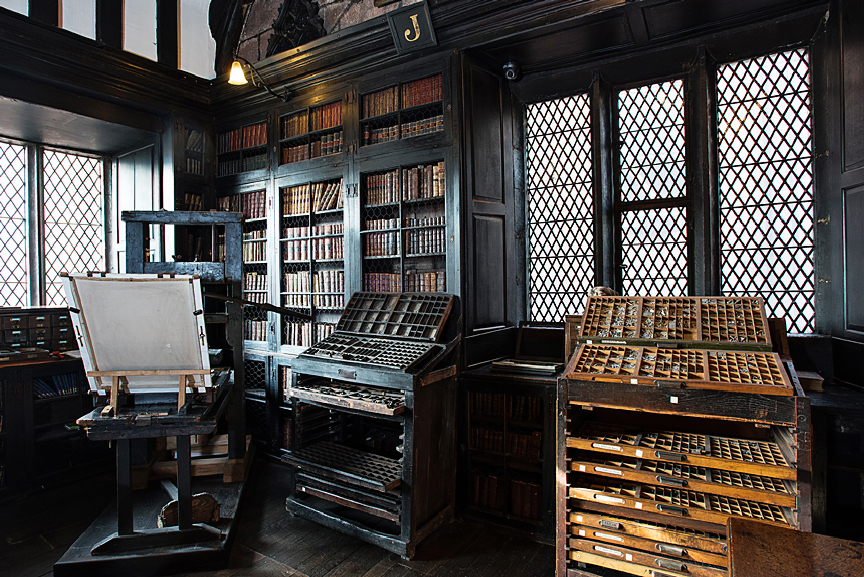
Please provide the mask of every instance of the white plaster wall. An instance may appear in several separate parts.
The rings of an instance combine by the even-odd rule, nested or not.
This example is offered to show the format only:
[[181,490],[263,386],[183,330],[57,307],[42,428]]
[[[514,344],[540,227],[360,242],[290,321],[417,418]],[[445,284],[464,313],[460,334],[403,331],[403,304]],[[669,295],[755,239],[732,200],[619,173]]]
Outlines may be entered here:
[[208,21],[209,0],[181,0],[180,7],[180,69],[206,79],[211,79],[215,77],[214,63],[215,59],[215,40],[211,37]]
[[95,39],[95,20],[96,0],[62,0],[61,24],[64,29],[91,39]]
[[156,0],[125,0],[124,17],[124,49],[128,51],[153,60],[157,60],[156,31]]

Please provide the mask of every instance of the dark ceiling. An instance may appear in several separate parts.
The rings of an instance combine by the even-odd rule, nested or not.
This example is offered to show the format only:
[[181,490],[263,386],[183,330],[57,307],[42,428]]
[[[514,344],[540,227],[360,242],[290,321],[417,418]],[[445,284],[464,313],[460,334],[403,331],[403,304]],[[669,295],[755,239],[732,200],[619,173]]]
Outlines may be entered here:
[[108,122],[56,109],[4,97],[0,97],[0,134],[9,138],[76,150],[110,155],[135,148],[144,143],[152,142],[155,134],[151,132]]

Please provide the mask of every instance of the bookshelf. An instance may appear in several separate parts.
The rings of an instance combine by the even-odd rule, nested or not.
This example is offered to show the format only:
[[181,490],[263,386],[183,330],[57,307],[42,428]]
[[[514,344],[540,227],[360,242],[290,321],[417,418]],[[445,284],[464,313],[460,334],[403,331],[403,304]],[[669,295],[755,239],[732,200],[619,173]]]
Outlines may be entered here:
[[466,445],[462,455],[463,469],[462,505],[473,516],[531,531],[541,536],[552,534],[553,520],[547,511],[550,495],[545,494],[542,487],[551,485],[543,480],[554,474],[554,443],[551,434],[554,386],[554,378],[542,384],[537,380],[492,373],[487,369],[466,373],[462,396]]
[[5,382],[0,379],[0,493],[1,495],[6,487],[5,479],[6,465],[6,442],[5,415],[6,411]]
[[363,265],[363,289],[371,291],[447,292],[446,274],[447,262],[445,161],[433,162],[399,167],[361,174],[362,196],[361,238]]
[[343,178],[335,178],[327,180],[301,183],[280,188],[281,219],[280,224],[281,298],[283,306],[313,315],[313,322],[295,321],[283,316],[281,332],[283,350],[289,352],[310,346],[332,333],[345,304],[345,231]]
[[341,100],[290,113],[279,118],[279,165],[289,164],[329,155],[338,154],[343,151],[343,106]]
[[217,141],[218,148],[217,155],[217,177],[221,177],[268,168],[267,157],[267,122],[261,122],[247,125],[218,134]]
[[183,128],[183,139],[184,169],[186,174],[200,176],[204,176],[205,152],[205,131],[185,126]]
[[441,73],[432,76],[392,86],[362,95],[360,111],[360,136],[361,146],[367,146],[444,131],[443,100],[443,79]]

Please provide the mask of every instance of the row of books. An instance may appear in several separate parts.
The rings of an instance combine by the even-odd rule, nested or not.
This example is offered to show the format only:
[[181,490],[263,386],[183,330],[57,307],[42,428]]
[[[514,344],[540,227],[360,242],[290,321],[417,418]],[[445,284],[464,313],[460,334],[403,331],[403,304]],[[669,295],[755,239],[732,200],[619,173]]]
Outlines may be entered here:
[[340,131],[335,133],[324,135],[319,138],[307,143],[292,145],[283,145],[281,151],[280,164],[286,164],[293,163],[338,153],[342,153],[343,139],[343,133]]
[[244,290],[267,290],[267,274],[249,273],[244,274]]
[[267,168],[267,159],[266,154],[258,154],[252,156],[235,159],[228,159],[220,160],[218,164],[217,176],[226,176],[243,172]]
[[534,431],[530,432],[508,432],[508,453],[513,456],[534,459],[539,459],[541,455],[541,440],[542,436],[540,431]]
[[241,202],[241,210],[244,219],[253,219],[266,217],[266,190],[259,190],[243,194]]
[[266,146],[266,122],[256,124],[242,127],[219,135],[218,140],[218,153],[225,153],[252,147]]
[[282,192],[282,215],[289,216],[308,214],[310,209],[314,212],[318,212],[342,208],[342,179],[333,181],[309,184],[284,188]]
[[472,427],[470,431],[470,444],[471,448],[491,452],[504,453],[504,433],[502,430],[490,429],[482,427]]
[[267,292],[252,292],[250,293],[244,293],[244,299],[255,303],[264,304],[268,303]]
[[401,275],[397,273],[363,273],[363,287],[365,291],[380,292],[401,292]]
[[476,469],[471,472],[472,494],[472,505],[483,509],[504,512],[505,502],[504,503],[505,491],[503,475],[494,472],[490,472],[480,469]]
[[364,236],[363,241],[363,253],[364,257],[373,256],[395,256],[399,255],[398,237],[396,232],[374,232]]
[[84,381],[82,376],[77,373],[70,373],[68,374],[61,374],[46,378],[34,378],[32,382],[34,397],[38,399],[74,395],[80,394],[83,390]]
[[398,108],[398,86],[394,86],[369,94],[363,95],[362,100],[362,118],[368,118],[390,113],[395,112]]
[[406,227],[444,226],[446,222],[444,215],[437,215],[435,216],[431,216],[416,218],[418,217],[405,217],[404,222]]
[[312,335],[315,334],[315,342],[319,342],[334,332],[336,325],[328,323],[317,323],[285,322],[285,337],[284,344],[294,346],[307,347],[312,345]]
[[253,230],[242,233],[242,241],[262,240],[266,239],[266,230]]
[[531,520],[540,520],[542,517],[542,491],[540,483],[516,479],[511,479],[510,486],[510,511],[512,515]]
[[301,262],[311,260],[321,261],[322,260],[336,260],[344,258],[344,238],[340,236],[330,236],[328,237],[314,237],[310,239],[283,241],[283,253],[282,257],[284,262]]
[[514,395],[508,397],[507,401],[508,417],[511,419],[525,421],[542,422],[542,397],[534,396]]
[[366,193],[366,205],[393,203],[403,200],[414,200],[443,197],[445,193],[445,163],[442,161],[434,164],[420,165],[411,168],[397,169],[384,173],[366,175],[364,182]]
[[[295,273],[288,273],[284,274],[285,291],[290,294],[286,295],[286,306],[308,306],[310,301],[308,299],[309,293],[315,293],[315,296],[331,296],[323,293],[344,293],[344,271],[329,270],[327,271],[317,271],[312,275],[307,271],[299,271]],[[324,305],[320,299],[315,305],[320,306],[339,306],[337,305]],[[308,297],[303,300],[293,297]]]
[[398,229],[398,218],[389,218],[387,219],[367,219],[365,222],[365,230],[383,230]]
[[186,156],[186,173],[196,175],[203,175],[203,160],[190,156]]
[[201,195],[189,193],[188,192],[184,194],[184,200],[176,210],[191,211],[200,211],[202,208],[202,197]]
[[444,130],[444,124],[443,115],[439,115],[408,122],[401,125],[401,138],[409,138],[437,132]]
[[184,132],[185,136],[185,149],[197,152],[203,152],[204,148],[204,133],[201,131],[187,128]]
[[318,225],[310,227],[306,226],[286,227],[282,229],[282,234],[284,239],[303,238],[330,235],[340,235],[344,233],[344,223],[332,223],[334,224]]
[[217,206],[220,211],[237,212],[241,211],[240,203],[240,199],[241,195],[230,195],[232,196],[221,197],[217,199]]
[[470,415],[493,416],[503,417],[505,410],[505,395],[502,393],[487,393],[470,391],[469,393]]
[[442,253],[446,251],[446,236],[444,227],[432,228],[406,231],[406,243],[409,255],[418,255],[438,253]]
[[244,340],[261,341],[267,341],[268,325],[268,321],[264,320],[244,320]]
[[381,127],[374,127],[370,125],[363,125],[362,145],[365,146],[394,141],[399,139],[399,125],[395,123]]
[[402,85],[401,104],[401,108],[408,108],[442,100],[442,88],[443,82],[442,75],[440,74],[434,76],[410,82]]
[[342,125],[342,101],[336,102],[312,108],[309,115],[310,131],[324,130]]
[[446,292],[446,275],[444,270],[437,270],[429,272],[407,271],[405,275],[405,288],[406,292]]
[[267,260],[266,244],[266,240],[257,240],[250,242],[244,242],[242,248],[242,258],[244,262],[259,262]]

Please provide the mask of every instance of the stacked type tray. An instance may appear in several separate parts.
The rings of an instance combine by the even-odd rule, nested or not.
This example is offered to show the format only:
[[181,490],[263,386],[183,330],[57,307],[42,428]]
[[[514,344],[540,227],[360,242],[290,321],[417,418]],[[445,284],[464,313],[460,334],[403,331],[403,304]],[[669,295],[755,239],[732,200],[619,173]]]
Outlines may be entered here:
[[791,433],[783,427],[771,427],[758,439],[638,427],[629,428],[588,419],[568,431],[566,442],[568,479],[566,525],[566,555],[571,562],[602,566],[635,575],[688,575],[720,577],[728,574],[726,522],[729,517],[741,517],[781,526],[798,527],[797,454]]
[[711,348],[768,351],[773,347],[761,297],[713,297],[588,297],[577,340],[581,343],[594,344],[621,344],[658,346],[657,343],[673,343],[678,348]]
[[675,387],[785,396],[794,396],[794,388],[779,356],[771,351],[771,340],[762,299],[758,297],[588,297],[578,340],[580,345],[565,371],[565,379],[590,380],[665,387]]

